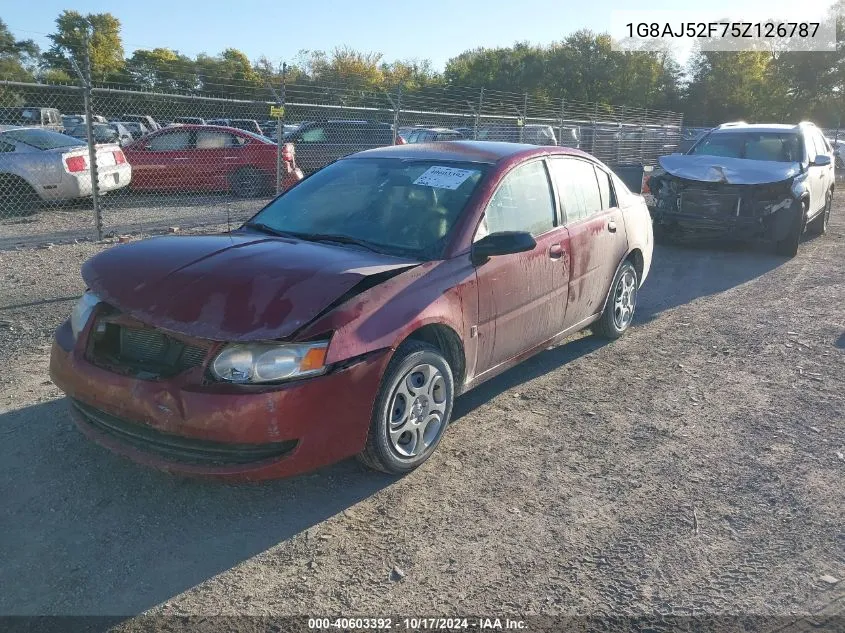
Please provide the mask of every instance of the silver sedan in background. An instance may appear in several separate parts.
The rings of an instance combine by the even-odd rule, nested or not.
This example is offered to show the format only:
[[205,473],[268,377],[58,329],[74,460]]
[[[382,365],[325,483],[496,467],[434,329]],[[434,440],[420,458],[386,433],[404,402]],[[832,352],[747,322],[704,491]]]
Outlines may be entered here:
[[[14,212],[23,213],[35,211],[40,202],[69,200],[92,196],[92,186],[87,143],[67,135],[43,128],[0,128],[0,216]],[[96,146],[99,192],[104,193],[128,186],[131,178],[131,168],[118,144],[110,143]]]

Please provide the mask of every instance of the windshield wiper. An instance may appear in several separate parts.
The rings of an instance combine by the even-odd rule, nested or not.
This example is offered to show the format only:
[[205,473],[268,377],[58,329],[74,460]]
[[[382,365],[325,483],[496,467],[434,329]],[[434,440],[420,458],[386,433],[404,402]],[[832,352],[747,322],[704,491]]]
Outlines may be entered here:
[[281,237],[285,237],[316,242],[334,242],[342,244],[348,244],[360,246],[373,252],[384,253],[377,244],[364,240],[349,236],[324,233],[311,233],[287,231],[281,230],[260,222],[248,222],[242,226]]
[[303,240],[318,242],[322,241],[356,245],[360,246],[374,252],[382,252],[378,245],[368,241],[349,236],[323,233],[304,233],[296,235]]
[[280,230],[261,222],[246,222],[243,226],[273,235],[281,237],[299,238],[302,235],[292,232]]

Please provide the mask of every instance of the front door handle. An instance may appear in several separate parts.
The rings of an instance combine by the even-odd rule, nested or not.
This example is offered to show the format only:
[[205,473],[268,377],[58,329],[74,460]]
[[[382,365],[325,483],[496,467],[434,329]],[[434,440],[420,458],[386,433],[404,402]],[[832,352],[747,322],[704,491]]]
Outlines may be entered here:
[[607,225],[608,232],[615,233],[617,229],[617,226],[614,220],[610,220]]
[[549,248],[549,255],[550,259],[556,260],[561,258],[564,253],[564,249],[560,243],[554,243]]

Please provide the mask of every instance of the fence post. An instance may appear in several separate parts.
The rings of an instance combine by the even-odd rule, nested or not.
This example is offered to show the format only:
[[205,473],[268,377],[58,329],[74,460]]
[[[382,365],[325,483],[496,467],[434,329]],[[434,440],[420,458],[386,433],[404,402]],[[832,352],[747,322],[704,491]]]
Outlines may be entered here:
[[95,138],[93,132],[93,109],[91,99],[92,94],[90,56],[89,51],[89,39],[88,24],[83,31],[83,58],[84,68],[80,69],[76,61],[72,59],[72,64],[82,83],[84,109],[86,120],[86,133],[88,146],[89,170],[91,180],[92,198],[95,220],[95,227],[98,242],[103,239],[103,232],[101,212],[99,200],[99,194],[98,171]]
[[592,124],[593,132],[591,142],[591,149],[590,153],[595,156],[595,150],[597,131],[596,125],[598,116],[598,102],[595,102],[594,107],[594,114]]
[[401,107],[402,89],[401,84],[397,89],[397,99],[394,105],[393,135],[393,144],[396,145],[399,137],[398,131],[400,114]]
[[474,140],[478,140],[479,129],[480,125],[480,118],[483,105],[484,93],[484,88],[482,87],[479,94],[479,101],[478,108],[475,114]]
[[565,99],[561,98],[561,106],[559,127],[558,142],[558,146],[563,146],[563,131],[565,112]]
[[283,62],[282,69],[282,75],[281,94],[277,96],[277,104],[283,108],[281,117],[277,117],[277,141],[276,164],[276,194],[279,195],[282,189],[282,169],[283,165],[282,156],[284,121],[284,115],[286,80],[286,62]]
[[527,117],[528,99],[528,92],[524,93],[522,116],[522,125],[519,126],[519,142],[522,143],[524,142],[524,128],[526,121]]
[[622,106],[621,120],[619,124],[619,138],[617,142],[616,157],[616,162],[618,165],[621,161],[622,149],[624,144],[625,132],[624,133],[625,127],[624,126],[626,122],[626,114],[627,110],[626,106]]
[[640,162],[645,165],[646,159],[646,134],[647,128],[644,122],[641,126],[641,132],[640,155]]

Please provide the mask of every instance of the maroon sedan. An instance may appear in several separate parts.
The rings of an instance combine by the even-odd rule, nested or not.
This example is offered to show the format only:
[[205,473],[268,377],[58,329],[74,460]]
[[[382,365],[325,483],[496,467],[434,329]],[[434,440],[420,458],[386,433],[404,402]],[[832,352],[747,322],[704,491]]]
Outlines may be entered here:
[[134,174],[129,187],[134,191],[230,191],[239,197],[252,197],[274,190],[277,146],[272,140],[245,130],[211,125],[179,125],[165,128],[141,138],[125,148],[124,152]]
[[118,246],[89,259],[81,271],[89,289],[55,335],[50,376],[68,396],[78,427],[96,442],[135,460],[174,472],[246,479],[286,476],[356,455],[368,466],[391,473],[408,473],[431,455],[447,429],[455,397],[573,332],[590,325],[601,334],[615,339],[631,325],[638,290],[651,267],[652,225],[645,204],[600,162],[577,150],[513,144],[463,141],[382,148],[359,153],[330,165],[276,198],[241,228],[229,234],[161,237]]

